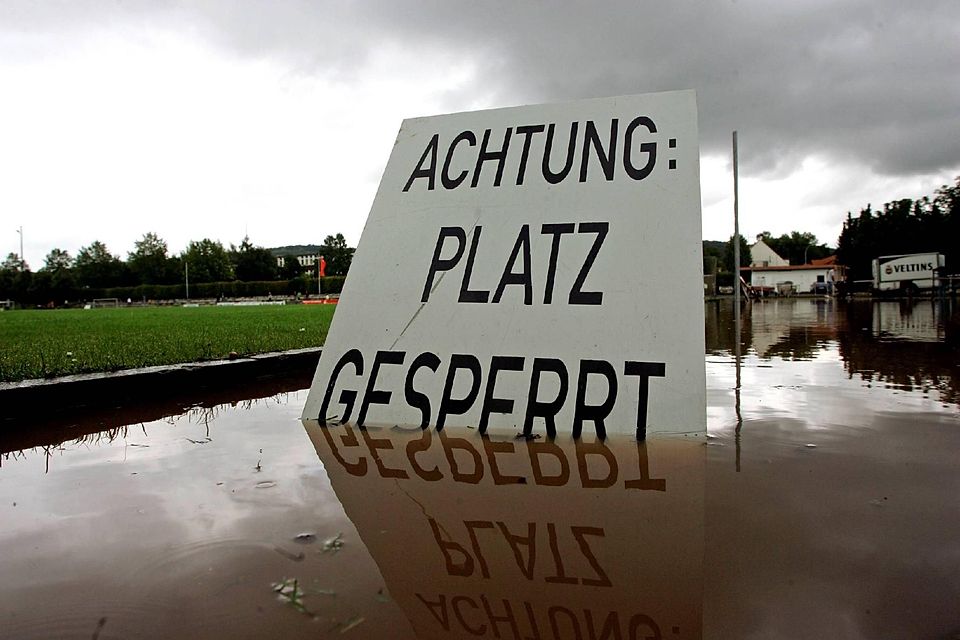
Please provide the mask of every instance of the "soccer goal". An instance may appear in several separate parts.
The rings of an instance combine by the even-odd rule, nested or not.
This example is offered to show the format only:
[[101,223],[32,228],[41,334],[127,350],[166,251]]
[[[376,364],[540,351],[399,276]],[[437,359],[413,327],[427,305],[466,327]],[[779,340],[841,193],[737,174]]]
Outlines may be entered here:
[[92,308],[117,308],[120,306],[120,302],[119,298],[100,298],[92,300]]

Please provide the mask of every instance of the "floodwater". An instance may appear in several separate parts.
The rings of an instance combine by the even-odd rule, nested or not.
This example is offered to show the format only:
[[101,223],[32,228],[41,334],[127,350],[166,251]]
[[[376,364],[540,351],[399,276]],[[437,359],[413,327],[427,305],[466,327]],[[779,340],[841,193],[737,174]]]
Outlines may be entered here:
[[707,303],[708,436],[596,441],[514,440],[511,433],[482,438],[472,429],[433,433],[300,423],[303,380],[269,390],[273,395],[241,390],[232,400],[159,413],[156,408],[31,430],[29,438],[8,428],[0,436],[0,638],[323,638],[857,638],[957,638],[960,628],[960,314],[941,303],[857,302],[802,299],[755,303],[744,315],[741,356],[737,358],[730,304]]

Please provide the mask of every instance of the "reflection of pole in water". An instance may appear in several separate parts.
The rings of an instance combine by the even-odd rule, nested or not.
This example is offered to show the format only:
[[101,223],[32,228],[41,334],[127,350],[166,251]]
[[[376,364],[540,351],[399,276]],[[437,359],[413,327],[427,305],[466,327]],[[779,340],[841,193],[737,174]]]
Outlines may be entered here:
[[735,411],[736,416],[735,439],[735,457],[736,471],[740,473],[741,467],[740,463],[741,449],[741,431],[743,420],[741,409],[741,358],[738,345],[736,358]]
[[736,463],[736,471],[740,472],[740,434],[742,425],[741,400],[741,319],[740,296],[740,241],[738,211],[738,159],[737,132],[733,130],[732,139],[734,194],[734,285],[735,363],[736,370],[735,397],[735,411],[737,418],[735,433]]

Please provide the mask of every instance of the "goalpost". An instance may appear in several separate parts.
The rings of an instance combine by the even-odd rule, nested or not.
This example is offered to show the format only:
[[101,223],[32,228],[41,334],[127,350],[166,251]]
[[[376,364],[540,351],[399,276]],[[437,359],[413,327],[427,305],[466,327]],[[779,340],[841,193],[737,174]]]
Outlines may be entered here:
[[120,306],[120,302],[119,298],[97,298],[92,301],[92,308],[117,308]]

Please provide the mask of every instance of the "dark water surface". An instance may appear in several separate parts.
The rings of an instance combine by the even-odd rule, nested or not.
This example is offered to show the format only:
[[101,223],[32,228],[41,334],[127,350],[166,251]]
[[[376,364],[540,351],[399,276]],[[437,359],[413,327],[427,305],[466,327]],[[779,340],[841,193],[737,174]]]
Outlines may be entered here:
[[447,638],[957,638],[960,625],[960,315],[928,300],[917,304],[786,300],[756,304],[744,315],[742,357],[737,359],[730,305],[707,304],[708,436],[572,442],[515,440],[507,433],[484,439],[470,429],[427,433],[302,424],[298,419],[306,391],[277,388],[274,396],[192,409],[159,420],[156,409],[130,413],[124,424],[102,416],[23,434],[0,434],[0,638],[256,638],[260,637]]

